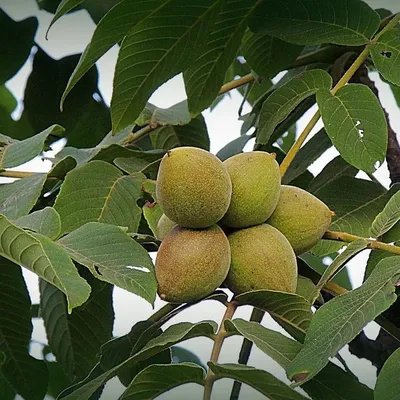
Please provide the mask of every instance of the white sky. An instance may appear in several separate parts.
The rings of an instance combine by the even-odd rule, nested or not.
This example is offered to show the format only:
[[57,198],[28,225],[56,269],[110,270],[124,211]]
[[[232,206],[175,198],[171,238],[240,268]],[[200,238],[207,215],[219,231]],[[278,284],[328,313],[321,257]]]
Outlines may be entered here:
[[[65,16],[56,23],[50,32],[48,41],[43,37],[53,15],[38,9],[35,0],[0,0],[0,7],[14,19],[19,20],[35,15],[39,20],[39,29],[36,36],[36,42],[54,58],[61,58],[65,55],[82,52],[92,36],[95,25],[84,11]],[[237,118],[237,111],[241,102],[241,96],[232,92],[231,99],[227,98],[219,104],[213,113],[204,112],[211,140],[211,151],[215,153],[222,147],[240,134],[241,123]],[[119,335],[126,333],[134,323],[149,316],[151,308],[145,301],[127,292],[117,288],[114,297],[116,316],[114,334]],[[155,92],[150,101],[159,107],[168,107],[186,98],[183,82],[181,76],[172,79]],[[109,103],[112,92],[112,81],[118,49],[113,48],[98,63],[100,78],[100,89],[105,100]],[[179,316],[174,322],[185,320],[198,321],[204,319],[220,320],[222,308],[214,303],[206,303]],[[390,114],[393,128],[400,133],[400,113],[389,87],[374,74],[374,78],[378,84],[384,106]],[[18,99],[22,98],[27,77],[31,70],[31,62],[27,62],[17,75],[7,82],[7,86]],[[353,367],[363,369],[361,380],[370,386],[374,385],[374,368],[366,368],[366,361],[362,362],[349,354],[346,349],[341,352]],[[350,262],[350,273],[353,283],[356,287],[361,284],[365,262],[369,252],[364,252]],[[210,343],[202,339],[185,345],[206,359],[211,349]],[[236,351],[232,353],[232,348],[240,346],[240,339],[231,338],[232,346],[225,346],[222,356],[223,362],[236,362]],[[332,148],[318,161],[309,170],[316,175],[337,153]],[[36,277],[27,271],[28,284],[33,302],[38,302],[39,297]],[[371,5],[382,7],[391,7],[391,11],[400,11],[400,0],[374,1],[370,0]],[[24,170],[44,171],[49,168],[49,163],[42,163],[36,160],[24,166]],[[165,399],[186,399],[187,388],[183,391],[179,389],[161,397]],[[262,369],[266,357],[256,350],[252,354],[251,362]],[[46,341],[43,325],[38,322],[35,326],[34,337],[41,342]],[[385,185],[389,185],[388,173],[385,164],[375,174]],[[283,370],[270,360],[267,368],[274,371],[280,379],[286,380]],[[115,387],[106,391],[102,399],[115,398]],[[245,307],[238,312],[237,317],[248,318],[250,309]],[[298,125],[300,129],[309,119],[315,110],[310,110]],[[254,400],[261,398],[255,391],[249,389],[244,392]],[[378,330],[372,323],[368,332],[370,337],[374,337]],[[218,392],[222,397],[222,391],[227,387],[216,385],[216,399]],[[269,317],[268,326],[279,328]],[[199,389],[193,385],[193,393],[196,397]],[[246,105],[244,113],[251,109]],[[251,151],[251,143],[245,148]],[[156,308],[162,303],[157,301]],[[361,173],[360,177],[366,178]]]

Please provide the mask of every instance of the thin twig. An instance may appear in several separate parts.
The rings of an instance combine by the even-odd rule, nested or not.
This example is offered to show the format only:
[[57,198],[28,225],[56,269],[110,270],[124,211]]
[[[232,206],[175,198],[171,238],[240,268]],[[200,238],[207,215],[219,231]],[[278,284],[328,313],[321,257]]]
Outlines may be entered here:
[[33,172],[21,171],[1,171],[0,173],[0,177],[15,178],[23,178],[31,176],[35,174]]

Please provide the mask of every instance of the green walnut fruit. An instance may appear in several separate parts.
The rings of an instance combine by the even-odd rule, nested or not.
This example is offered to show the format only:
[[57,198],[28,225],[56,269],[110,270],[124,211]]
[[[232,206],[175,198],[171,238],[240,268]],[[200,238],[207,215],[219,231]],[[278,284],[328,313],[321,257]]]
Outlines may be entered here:
[[202,149],[190,147],[180,147],[170,151],[162,158],[157,178],[156,192],[157,200],[167,217],[174,221],[180,226],[192,228],[202,228],[209,227],[217,223],[227,211],[231,199],[232,187],[229,175],[224,164],[214,155]]
[[334,214],[325,204],[313,195],[306,191],[293,186],[282,185],[280,198],[277,206],[274,212],[268,221],[268,223],[276,228],[285,235],[291,244],[296,254],[301,254],[311,249],[321,238],[331,224],[331,219]]
[[234,156],[228,159],[224,162],[226,166],[232,182],[232,193],[231,202],[227,212],[221,222],[223,225],[235,228],[242,228],[260,224],[265,222],[270,216],[274,210],[279,200],[281,181],[279,166],[275,159],[275,155],[264,152],[254,151],[255,152],[242,153]]
[[157,224],[157,239],[162,240],[165,238],[165,237],[177,224],[166,216],[165,214],[162,214]]
[[161,244],[156,257],[155,269],[158,286],[158,293],[161,299],[175,303],[193,302],[201,299],[210,294],[222,284],[228,274],[231,258],[231,254],[228,240],[221,228],[216,225],[206,229],[190,229],[177,226],[165,237]]
[[273,227],[267,224],[264,224],[239,230],[228,236],[229,243],[231,248],[231,266],[225,284],[236,295],[249,291],[265,289],[292,293],[296,293],[297,281],[297,268],[296,257],[290,244],[283,234]]

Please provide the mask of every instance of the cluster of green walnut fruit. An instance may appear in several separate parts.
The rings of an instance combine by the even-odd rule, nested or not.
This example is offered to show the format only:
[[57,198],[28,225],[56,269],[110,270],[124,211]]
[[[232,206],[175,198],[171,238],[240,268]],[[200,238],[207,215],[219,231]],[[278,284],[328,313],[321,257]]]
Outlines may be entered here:
[[157,178],[156,193],[157,201],[164,213],[157,224],[158,238],[162,241],[157,255],[155,268],[158,285],[158,293],[161,299],[175,303],[194,302],[210,294],[222,285],[230,289],[235,295],[254,290],[272,290],[295,293],[297,285],[297,267],[296,256],[309,250],[318,242],[331,223],[332,213],[327,206],[313,195],[297,187],[282,185],[279,167],[274,154],[257,151],[238,154],[222,162],[215,156],[207,151],[192,147],[181,147],[169,151],[162,159]]

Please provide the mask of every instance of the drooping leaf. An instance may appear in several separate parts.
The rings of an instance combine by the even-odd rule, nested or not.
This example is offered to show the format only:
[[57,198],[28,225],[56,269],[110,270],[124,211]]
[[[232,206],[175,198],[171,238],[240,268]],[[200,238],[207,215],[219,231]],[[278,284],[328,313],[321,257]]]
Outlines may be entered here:
[[8,16],[4,11],[0,9],[0,82],[1,85],[13,77],[23,65],[28,57],[34,44],[34,38],[38,26],[38,22],[36,18],[32,17],[19,21],[15,21]]
[[191,7],[186,9],[185,19],[181,17],[182,13],[181,7],[185,5],[181,0],[167,0],[156,10],[138,23],[123,40],[119,54],[114,79],[114,90],[111,105],[113,132],[115,133],[134,122],[150,96],[158,86],[187,68],[189,62],[193,62],[194,57],[207,37],[208,33],[221,4],[221,0],[197,0],[191,2]]
[[327,164],[324,168],[313,180],[307,190],[312,193],[322,189],[326,185],[330,183],[334,180],[340,176],[344,175],[352,177],[355,177],[358,172],[358,169],[349,164],[348,164],[342,157],[338,156]]
[[120,170],[108,163],[101,161],[93,161],[75,169],[68,174],[62,186],[54,207],[61,217],[62,233],[67,233],[82,226],[86,223],[96,221],[127,227],[130,232],[137,232],[141,216],[141,211],[136,202],[141,195],[141,185],[145,178],[143,174],[124,175]]
[[170,326],[159,336],[149,341],[142,350],[132,356],[122,363],[89,381],[71,393],[67,392],[64,397],[62,393],[60,397],[66,400],[80,400],[87,399],[101,386],[110,379],[118,374],[120,370],[130,365],[159,353],[173,345],[189,339],[202,336],[209,337],[215,334],[216,328],[216,324],[212,321],[204,321],[196,324],[185,322]]
[[68,301],[68,307],[69,311],[85,302],[89,296],[90,292],[90,286],[79,275],[75,267],[66,253],[55,243],[46,237],[35,234],[31,234],[14,225],[4,216],[0,214],[0,234],[1,238],[0,247],[0,255],[30,270],[50,283],[57,287],[66,294]]
[[181,126],[166,125],[158,128],[150,133],[150,136],[154,149],[164,149],[168,150],[175,147],[186,146],[198,147],[206,150],[210,150],[210,141],[204,117],[200,114],[188,124]]
[[61,232],[61,225],[60,216],[54,208],[50,207],[45,207],[44,209],[37,211],[25,216],[23,216],[15,220],[15,225],[20,227],[26,229],[36,232],[48,237],[53,240],[57,239]]
[[283,324],[283,326],[291,331],[295,331],[298,336],[304,336],[312,318],[312,315],[310,303],[302,297],[295,294],[274,291],[262,290],[256,290],[258,291],[247,292],[236,297],[236,300],[242,305],[251,305],[269,313],[273,317]]
[[53,125],[42,132],[30,138],[20,141],[13,141],[13,143],[1,149],[0,154],[0,168],[2,169],[15,167],[31,160],[42,152],[45,141],[49,135],[58,135],[64,132],[64,128],[58,125]]
[[371,56],[376,67],[385,79],[400,87],[400,30],[398,27],[388,31],[383,34],[373,46],[371,50]]
[[121,400],[126,399],[145,400],[150,398],[154,398],[178,386],[188,383],[196,383],[201,385],[205,384],[203,382],[205,374],[203,369],[197,365],[192,363],[179,363],[181,364],[159,365],[151,365],[139,373],[121,396]]
[[268,372],[244,365],[234,364],[218,364],[209,362],[208,365],[210,369],[214,372],[216,381],[223,378],[229,378],[246,384],[252,387],[259,392],[265,395],[268,399],[275,400],[287,399],[290,400],[304,400],[307,398],[302,395],[283,383]]
[[303,48],[303,47],[286,42],[263,33],[254,33],[248,30],[244,36],[241,48],[244,57],[251,68],[253,70],[260,76],[264,78],[272,78],[279,72],[288,68],[293,61],[299,56]]
[[400,384],[399,368],[400,362],[400,349],[397,349],[388,359],[385,363],[383,367],[378,376],[374,393],[375,400],[394,400],[398,397]]
[[66,88],[61,99],[61,103],[63,103],[68,94],[89,69],[109,50],[116,44],[121,41],[130,30],[134,26],[162,4],[164,0],[124,0],[119,2],[111,9],[107,13],[98,23],[90,42],[81,56],[78,63],[69,80]]
[[218,158],[222,161],[223,161],[232,156],[238,154],[242,152],[244,147],[247,143],[252,137],[249,135],[242,135],[232,141],[225,146],[216,154]]
[[60,18],[64,15],[78,6],[85,1],[83,0],[62,0],[58,6],[55,14],[47,30],[47,34],[48,33],[53,24]]
[[338,90],[335,96],[328,91],[319,91],[317,95],[317,100],[326,131],[335,146],[345,160],[352,165],[366,172],[374,172],[377,167],[384,161],[387,148],[387,122],[381,106],[375,95],[368,86],[360,84],[350,84]]
[[324,305],[315,313],[308,330],[303,348],[293,361],[287,370],[288,377],[301,384],[313,378],[328,362],[329,358],[335,355],[344,345],[350,341],[363,329],[365,325],[392,305],[397,297],[394,290],[400,276],[400,257],[390,257],[381,261],[368,279],[361,287],[333,299]]
[[65,372],[72,380],[84,378],[97,362],[97,356],[102,344],[111,339],[114,315],[112,304],[112,286],[95,278],[87,271],[83,270],[83,276],[91,286],[91,294],[86,304],[73,310],[72,314],[68,314],[65,296],[61,291],[43,280],[40,280],[41,303],[40,308],[46,330],[47,337],[53,353],[61,364]]
[[20,179],[11,183],[3,184],[0,185],[0,213],[11,219],[16,219],[29,213],[36,203],[40,195],[46,180],[46,174],[33,174],[32,176]]
[[42,400],[47,392],[48,372],[45,363],[29,355],[29,346],[33,327],[32,326],[30,311],[30,300],[29,295],[21,270],[18,266],[4,258],[0,257],[0,351],[4,357],[4,361],[0,362],[2,375],[6,378],[16,392],[25,398],[36,400]]
[[400,192],[397,192],[390,198],[382,212],[377,215],[372,224],[371,231],[372,236],[376,238],[381,236],[392,228],[400,219]]
[[254,10],[261,0],[226,0],[223,4],[222,9],[217,18],[215,24],[201,53],[188,69],[185,70],[184,75],[185,86],[188,97],[189,108],[192,116],[196,116],[202,111],[211,105],[214,100],[217,96],[220,88],[224,82],[226,72],[237,54],[244,33],[247,26],[247,18]]
[[359,0],[299,0],[295,1],[289,0],[272,0],[261,3],[254,13],[249,22],[250,28],[255,32],[263,32],[291,43],[313,45],[328,43],[343,45],[354,46],[366,44],[372,37],[379,27],[380,21],[379,15],[363,1]]
[[[347,176],[341,176],[315,191],[314,194],[328,206],[335,214],[332,220],[332,224],[329,229],[333,231],[342,231],[350,233],[357,236],[366,237],[370,237],[370,228],[375,217],[384,207],[390,198],[398,191],[399,187],[395,185],[388,192],[378,184],[370,181],[357,179]],[[343,245],[339,242],[335,242],[327,240],[321,240],[312,251],[320,256],[332,253],[338,251]]]
[[259,130],[257,134],[256,142],[260,144],[266,144],[277,126],[281,122],[305,99],[323,89],[330,90],[332,85],[332,77],[324,70],[315,69],[303,73],[290,79],[287,83],[278,88],[267,98],[262,107],[259,122]]
[[152,304],[154,303],[157,286],[154,273],[154,267],[150,257],[144,248],[134,241],[119,227],[112,225],[95,222],[89,222],[58,240],[58,244],[69,253],[74,260],[90,269],[93,275],[100,280],[114,284],[140,296]]

